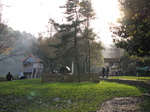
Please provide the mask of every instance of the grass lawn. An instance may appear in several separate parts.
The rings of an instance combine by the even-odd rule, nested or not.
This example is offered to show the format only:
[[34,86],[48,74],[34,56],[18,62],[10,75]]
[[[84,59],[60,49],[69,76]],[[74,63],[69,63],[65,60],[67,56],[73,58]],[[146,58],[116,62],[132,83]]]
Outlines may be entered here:
[[[41,83],[41,79],[28,79],[26,80],[18,80],[12,81],[0,82],[0,111],[15,112],[19,111],[20,112],[44,112],[48,111],[53,112],[93,112],[99,109],[102,102],[116,97],[140,96],[143,92],[147,92],[147,90],[137,87],[128,85],[102,81],[99,83]],[[147,105],[150,103],[146,104]]]
[[139,77],[135,76],[111,76],[108,78],[115,79],[124,79],[133,80],[146,81],[150,81],[150,77],[143,77],[137,76]]

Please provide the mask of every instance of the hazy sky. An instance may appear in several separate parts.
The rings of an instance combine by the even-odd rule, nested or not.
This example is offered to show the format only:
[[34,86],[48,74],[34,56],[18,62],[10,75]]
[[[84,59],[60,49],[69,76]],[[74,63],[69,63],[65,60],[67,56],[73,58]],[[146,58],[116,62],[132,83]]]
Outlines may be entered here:
[[[65,4],[66,0],[1,0],[1,3],[5,5],[2,6],[3,14],[3,18],[7,21],[8,25],[14,29],[15,30],[25,31],[34,34],[36,37],[38,33],[39,32],[46,31],[45,25],[46,27],[49,18],[51,18],[55,19],[56,22],[62,22],[63,18],[63,13],[62,9],[59,8],[59,6],[63,6]],[[99,32],[99,35],[104,43],[109,44],[111,41],[111,36],[109,30],[108,22],[113,22],[119,17],[119,13],[117,5],[117,0],[92,0],[93,6],[94,9],[97,15],[98,19],[97,19],[92,22],[92,26],[94,29],[96,34],[97,33]]]

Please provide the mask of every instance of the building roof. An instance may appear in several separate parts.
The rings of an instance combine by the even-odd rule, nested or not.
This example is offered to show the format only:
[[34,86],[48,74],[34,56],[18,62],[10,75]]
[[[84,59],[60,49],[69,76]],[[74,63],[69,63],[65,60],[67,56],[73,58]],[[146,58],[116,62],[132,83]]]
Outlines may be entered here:
[[43,63],[45,62],[38,57],[31,54],[29,55],[24,59],[23,60],[22,62],[24,63],[35,62]]
[[119,58],[104,58],[104,62],[119,62]]

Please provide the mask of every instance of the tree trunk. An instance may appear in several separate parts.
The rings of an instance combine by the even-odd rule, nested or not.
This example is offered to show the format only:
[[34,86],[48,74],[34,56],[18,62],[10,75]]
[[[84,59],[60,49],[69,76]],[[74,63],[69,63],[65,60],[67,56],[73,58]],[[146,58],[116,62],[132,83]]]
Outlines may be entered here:
[[77,41],[77,29],[75,28],[74,42],[74,49],[75,53],[74,51],[75,55],[75,63],[76,73],[78,74],[80,72],[79,69],[79,63],[78,54]]

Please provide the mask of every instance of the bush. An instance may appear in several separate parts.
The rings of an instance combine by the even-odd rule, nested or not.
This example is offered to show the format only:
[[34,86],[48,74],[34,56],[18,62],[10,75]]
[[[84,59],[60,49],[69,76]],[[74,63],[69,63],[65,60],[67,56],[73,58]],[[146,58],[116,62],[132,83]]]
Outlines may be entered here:
[[0,77],[0,82],[5,81],[6,81],[6,78],[4,77]]
[[128,69],[126,71],[126,75],[129,76],[135,76],[136,74],[136,64],[135,63],[131,63],[128,65]]

